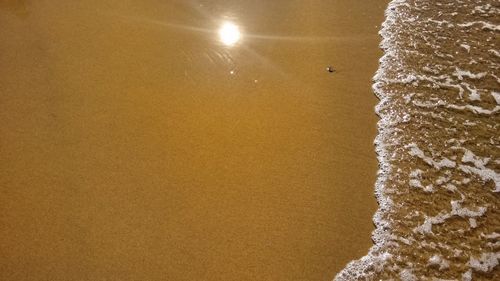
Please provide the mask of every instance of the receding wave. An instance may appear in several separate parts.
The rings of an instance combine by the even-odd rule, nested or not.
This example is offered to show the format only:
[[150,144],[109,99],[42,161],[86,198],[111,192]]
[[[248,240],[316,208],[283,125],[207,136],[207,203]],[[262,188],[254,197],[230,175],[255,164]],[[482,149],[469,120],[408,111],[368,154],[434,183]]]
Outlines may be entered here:
[[373,218],[377,228],[373,234],[374,246],[366,256],[349,264],[336,276],[337,280],[500,280],[500,139],[500,54],[499,50],[500,14],[500,1],[468,0],[394,0],[389,4],[381,32],[384,55],[374,79],[374,90],[380,101],[376,109],[380,119],[378,125],[379,133],[375,141],[380,167],[376,188],[379,209]]

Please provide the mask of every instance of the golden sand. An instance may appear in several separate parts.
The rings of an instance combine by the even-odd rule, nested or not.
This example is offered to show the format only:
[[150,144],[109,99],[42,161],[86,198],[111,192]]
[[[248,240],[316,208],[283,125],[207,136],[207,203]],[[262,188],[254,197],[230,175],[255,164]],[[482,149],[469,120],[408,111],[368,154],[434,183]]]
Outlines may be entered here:
[[[371,90],[371,80],[380,56],[378,31],[386,1],[184,1],[136,0],[38,1],[0,0],[0,261],[0,280],[331,280],[346,263],[365,254],[371,245],[372,217],[377,205],[372,191],[377,164],[372,143],[376,132],[373,108],[377,101]],[[221,43],[217,30],[224,22],[231,21],[242,31],[241,40],[229,47]],[[330,65],[337,69],[333,74],[325,70]]]

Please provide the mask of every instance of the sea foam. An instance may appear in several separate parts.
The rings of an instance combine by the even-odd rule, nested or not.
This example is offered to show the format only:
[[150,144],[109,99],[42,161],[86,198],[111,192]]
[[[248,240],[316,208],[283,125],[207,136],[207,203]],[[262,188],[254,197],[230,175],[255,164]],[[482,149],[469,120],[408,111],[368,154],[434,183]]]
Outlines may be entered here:
[[499,198],[500,184],[500,92],[498,37],[500,30],[500,2],[481,0],[392,0],[385,13],[386,18],[381,29],[383,56],[374,78],[373,91],[380,101],[375,110],[380,118],[375,146],[380,168],[374,190],[380,207],[374,216],[375,229],[372,235],[374,244],[367,255],[350,263],[336,276],[335,280],[500,280],[500,235],[498,231],[500,224]]

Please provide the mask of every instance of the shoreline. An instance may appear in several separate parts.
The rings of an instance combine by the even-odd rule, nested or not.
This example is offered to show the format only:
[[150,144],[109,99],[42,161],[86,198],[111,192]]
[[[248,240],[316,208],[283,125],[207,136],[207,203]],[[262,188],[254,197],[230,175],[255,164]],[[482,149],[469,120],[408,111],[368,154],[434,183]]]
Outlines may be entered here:
[[[363,258],[350,262],[334,279],[339,281],[399,278],[403,280],[495,280],[500,276],[497,226],[500,215],[495,207],[500,184],[498,145],[500,140],[495,136],[500,100],[497,96],[500,83],[495,73],[500,61],[492,43],[500,24],[495,18],[498,8],[485,1],[475,3],[463,1],[461,9],[452,9],[443,1],[433,1],[392,0],[385,11],[386,17],[380,32],[384,54],[380,60],[379,68],[374,78],[373,91],[380,101],[375,110],[380,117],[375,143],[380,167],[375,187],[379,208],[373,218],[376,228],[372,235],[375,244]],[[433,31],[439,36],[429,36]],[[413,133],[420,128],[419,135]]]
[[375,112],[380,119],[377,123],[377,135],[374,141],[379,168],[375,185],[375,195],[377,199],[378,207],[373,217],[373,221],[375,228],[372,234],[373,245],[369,250],[367,254],[360,259],[351,261],[346,267],[339,272],[333,280],[338,281],[360,280],[367,274],[365,273],[380,267],[377,263],[383,263],[389,256],[380,255],[376,253],[381,250],[388,241],[387,238],[389,234],[390,222],[383,220],[384,213],[390,210],[392,203],[389,197],[384,197],[384,187],[391,169],[387,156],[384,140],[389,134],[387,124],[387,116],[380,111],[380,107],[387,103],[387,99],[383,91],[377,87],[379,79],[382,76],[390,56],[391,45],[387,41],[391,37],[387,33],[387,29],[394,21],[395,16],[394,7],[400,0],[391,0],[385,11],[385,19],[381,26],[380,34],[381,40],[380,47],[384,53],[379,62],[379,67],[373,78],[374,83],[372,87],[374,95],[379,99],[379,103],[374,108]]

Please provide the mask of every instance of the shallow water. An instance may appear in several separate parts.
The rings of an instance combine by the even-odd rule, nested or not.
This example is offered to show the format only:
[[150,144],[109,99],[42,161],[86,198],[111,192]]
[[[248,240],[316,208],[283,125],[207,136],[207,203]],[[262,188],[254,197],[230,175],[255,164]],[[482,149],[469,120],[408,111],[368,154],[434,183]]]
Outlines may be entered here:
[[[376,131],[373,107],[377,102],[369,86],[380,55],[378,31],[383,18],[384,1],[195,1],[135,0],[37,1],[1,0],[0,5],[0,167],[0,280],[330,280],[348,261],[363,256],[370,246],[371,218],[377,206],[372,192],[377,163],[372,144]],[[240,41],[224,46],[218,30],[226,22],[232,22],[241,32]],[[330,65],[337,70],[332,74],[325,69]],[[235,37],[230,27],[228,37]]]
[[377,192],[380,208],[375,217],[377,229],[374,233],[375,245],[367,256],[350,264],[336,279],[341,280],[500,280],[500,214],[499,210],[500,174],[500,57],[499,53],[500,1],[437,1],[397,0],[391,2],[381,34],[384,39],[382,46],[385,52],[375,79],[374,90],[381,100],[376,110],[380,116],[377,148],[381,167],[377,184]]

